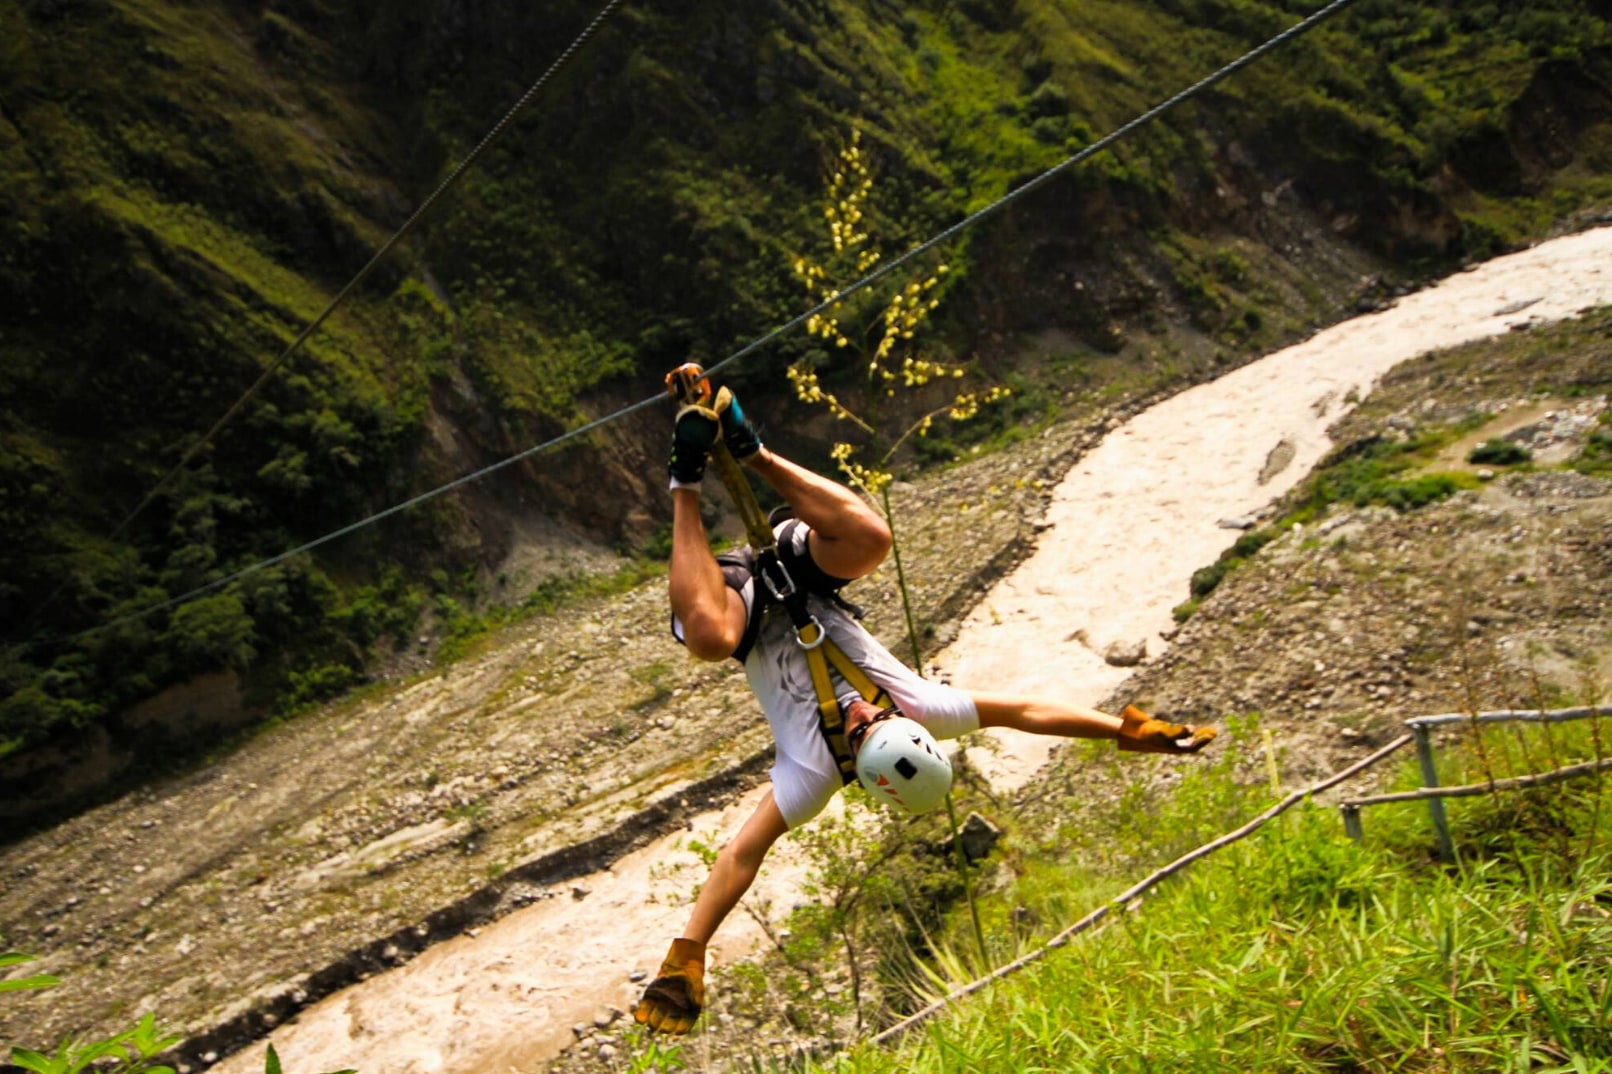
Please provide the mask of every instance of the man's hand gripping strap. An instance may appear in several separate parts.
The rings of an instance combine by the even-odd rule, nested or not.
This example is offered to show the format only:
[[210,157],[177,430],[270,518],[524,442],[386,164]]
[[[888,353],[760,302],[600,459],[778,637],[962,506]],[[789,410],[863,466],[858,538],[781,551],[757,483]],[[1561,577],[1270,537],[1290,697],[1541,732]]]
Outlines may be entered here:
[[[711,445],[710,456],[744,523],[750,544],[759,552],[773,544],[773,534],[747,480],[724,440],[719,438]],[[686,363],[666,375],[667,392],[683,407],[694,405],[709,408],[721,395],[713,396],[712,386],[697,363]],[[720,429],[720,417],[714,410],[712,414]]]

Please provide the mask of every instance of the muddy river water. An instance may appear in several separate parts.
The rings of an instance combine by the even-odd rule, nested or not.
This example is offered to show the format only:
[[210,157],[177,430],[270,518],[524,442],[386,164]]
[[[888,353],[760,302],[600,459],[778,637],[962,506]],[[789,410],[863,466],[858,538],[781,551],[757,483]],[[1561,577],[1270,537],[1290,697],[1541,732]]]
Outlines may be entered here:
[[[1307,340],[1156,405],[1110,433],[1057,486],[1035,553],[982,600],[937,662],[958,686],[1058,696],[1095,706],[1131,673],[1101,656],[1109,644],[1143,642],[1157,655],[1194,570],[1214,560],[1234,537],[1221,521],[1254,515],[1300,480],[1331,446],[1324,430],[1394,365],[1421,353],[1612,303],[1612,229],[1602,227],[1494,260],[1403,298],[1392,308],[1346,321]],[[684,831],[618,861],[610,870],[576,881],[572,895],[541,902],[430,950],[403,966],[332,995],[274,1032],[272,1039],[288,1071],[358,1069],[369,1074],[502,1074],[535,1069],[573,1040],[572,1027],[611,1009],[629,1010],[642,986],[631,977],[654,969],[686,917],[688,893],[704,874]],[[1052,742],[1005,735],[996,749],[978,751],[977,760],[999,786],[1007,789],[1032,779]],[[751,902],[760,911],[788,912],[805,871],[788,838],[774,851]],[[722,966],[753,952],[764,937],[753,916],[741,909],[730,918],[710,950],[718,988]],[[727,839],[753,807],[759,791],[695,822],[693,833],[709,845]],[[230,1074],[262,1071],[262,1041],[212,1068]]]

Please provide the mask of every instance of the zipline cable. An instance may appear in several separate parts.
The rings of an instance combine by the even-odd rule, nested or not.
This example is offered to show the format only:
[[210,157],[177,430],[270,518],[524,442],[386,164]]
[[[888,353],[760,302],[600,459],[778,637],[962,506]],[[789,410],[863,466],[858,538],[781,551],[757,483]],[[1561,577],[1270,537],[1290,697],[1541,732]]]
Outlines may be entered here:
[[[408,236],[439,199],[459,181],[477,159],[496,141],[551,77],[563,67],[620,4],[622,0],[608,0],[595,16],[471,151],[415,210],[400,228],[377,250],[363,267],[260,375],[197,442],[185,451],[177,463],[165,473],[138,504],[108,535],[108,540],[115,540],[156,499],[159,494],[268,382],[301,346],[404,238]],[[68,585],[68,580],[63,579],[29,615],[28,622],[33,625]]]
[[481,155],[496,141],[551,77],[562,68],[619,5],[622,0],[608,0],[603,8],[470,152],[417,208],[405,222],[375,253],[369,261],[261,374],[247,390],[181,458],[109,536],[115,539],[155,499],[158,494],[223,428],[265,385],[284,364],[403,239],[407,237],[441,197],[455,185]]
[[[1272,51],[1311,30],[1356,1],[1333,0],[1327,6],[1071,156],[864,277],[809,310],[760,337],[705,370],[707,376],[739,362],[757,350],[904,265],[1050,181],[1055,176],[1080,163]],[[338,530],[175,597],[68,636],[68,642],[186,602],[472,482],[512,464],[552,448],[669,398],[659,393],[621,409]],[[600,20],[618,0],[611,0]]]

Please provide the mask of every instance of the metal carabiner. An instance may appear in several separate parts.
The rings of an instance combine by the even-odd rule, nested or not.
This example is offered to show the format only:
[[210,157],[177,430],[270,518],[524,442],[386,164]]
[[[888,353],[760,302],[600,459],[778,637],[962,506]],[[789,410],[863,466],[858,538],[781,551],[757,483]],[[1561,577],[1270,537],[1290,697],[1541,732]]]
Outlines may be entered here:
[[[773,597],[780,601],[785,601],[797,592],[792,576],[779,558],[772,556],[770,562],[760,565],[759,571],[765,584]],[[771,575],[771,568],[776,568],[783,578],[785,588],[781,590]]]

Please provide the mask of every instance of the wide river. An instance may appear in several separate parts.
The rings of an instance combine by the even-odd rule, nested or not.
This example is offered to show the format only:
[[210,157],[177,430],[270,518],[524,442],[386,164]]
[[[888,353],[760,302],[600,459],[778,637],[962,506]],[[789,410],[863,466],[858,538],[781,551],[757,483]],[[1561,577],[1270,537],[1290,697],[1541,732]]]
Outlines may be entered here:
[[[1391,367],[1419,354],[1612,303],[1612,227],[1561,238],[1486,263],[1400,300],[1393,308],[1345,321],[1307,340],[1156,405],[1117,429],[1076,465],[1057,487],[1033,556],[982,600],[953,643],[937,660],[958,686],[1059,696],[1095,706],[1129,674],[1099,656],[1108,643],[1145,640],[1156,655],[1194,570],[1214,560],[1232,539],[1220,520],[1255,514],[1299,481],[1331,446],[1325,431]],[[629,975],[653,969],[685,920],[687,894],[704,873],[679,834],[620,860],[612,869],[577,882],[586,898],[546,900],[430,950],[398,969],[355,985],[306,1010],[271,1036],[287,1070],[305,1072],[356,1068],[364,1074],[507,1074],[539,1068],[572,1040],[572,1026],[632,1008],[641,987]],[[751,902],[787,912],[805,868],[786,838],[770,859]],[[1026,781],[1045,758],[1045,745],[1024,735],[978,757],[1004,788]],[[752,952],[763,936],[751,916],[740,909],[712,945],[713,986],[721,988],[721,966]],[[759,791],[693,825],[705,841],[726,839],[753,807]],[[214,1066],[227,1074],[254,1074],[264,1069],[262,1042]]]

